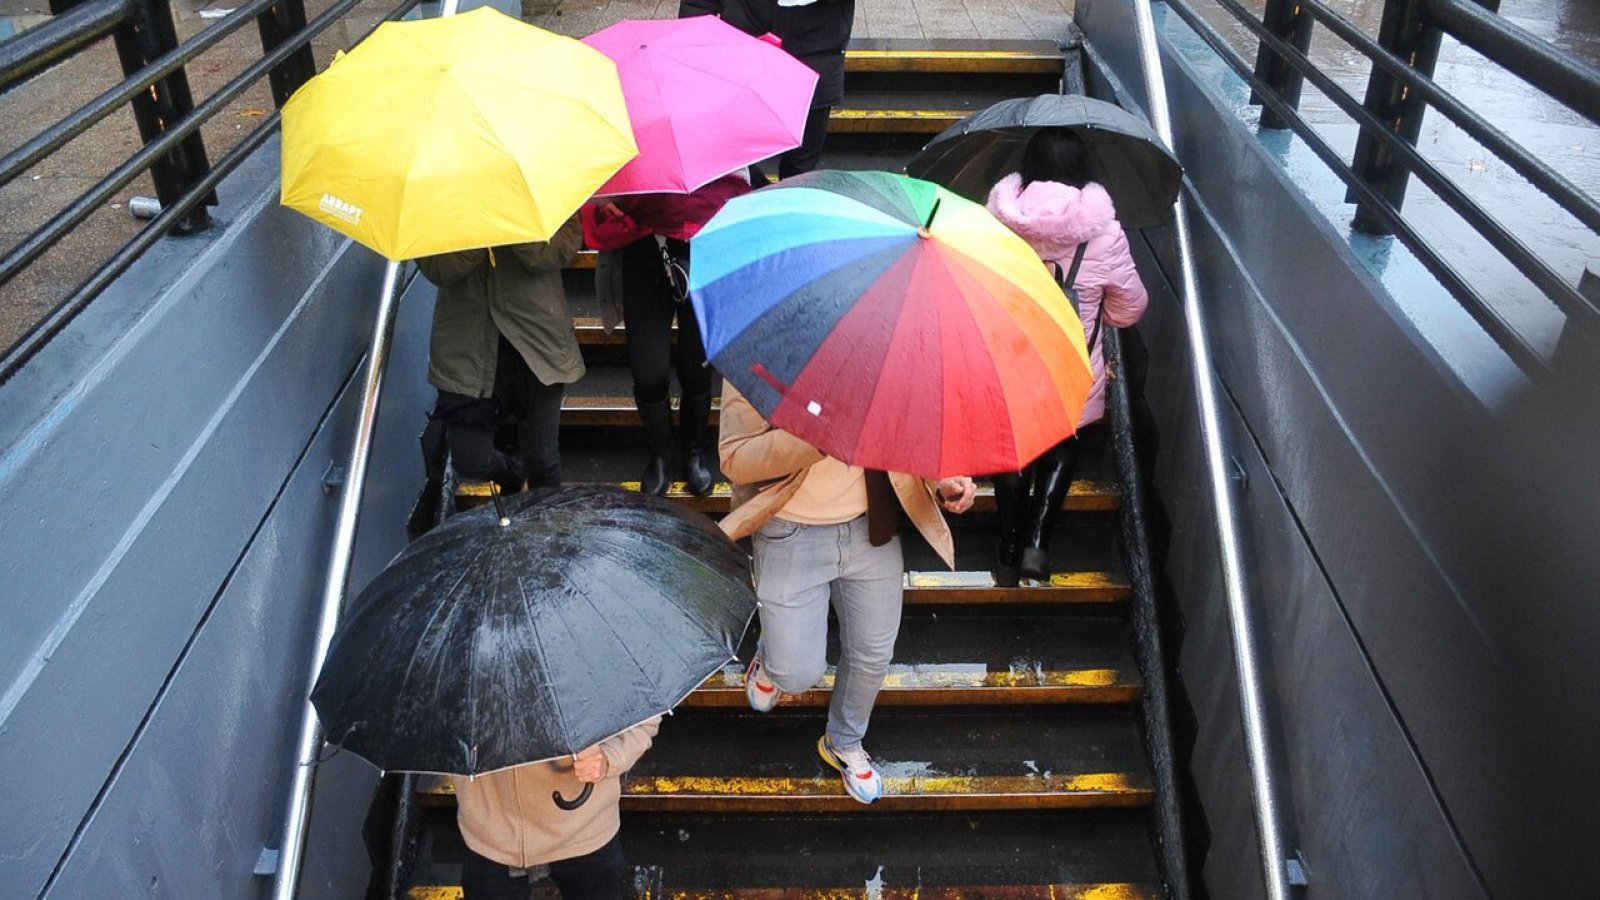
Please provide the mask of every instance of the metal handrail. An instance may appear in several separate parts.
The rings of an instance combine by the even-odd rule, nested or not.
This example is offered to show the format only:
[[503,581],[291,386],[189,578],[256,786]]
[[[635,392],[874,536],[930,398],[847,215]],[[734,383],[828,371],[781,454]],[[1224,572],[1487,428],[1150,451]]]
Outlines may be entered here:
[[[1224,457],[1222,433],[1207,326],[1204,319],[1192,250],[1187,200],[1181,193],[1175,205],[1174,236],[1181,278],[1182,306],[1190,353],[1209,492],[1216,525],[1223,582],[1239,685],[1241,711],[1264,886],[1270,900],[1286,900],[1290,897],[1289,852],[1285,808],[1277,780],[1282,767],[1269,735],[1276,731],[1263,684],[1260,641],[1254,626],[1251,601],[1245,581],[1234,492]],[[1139,53],[1151,121],[1158,135],[1171,147],[1175,144],[1160,52],[1150,0],[1134,0]]]

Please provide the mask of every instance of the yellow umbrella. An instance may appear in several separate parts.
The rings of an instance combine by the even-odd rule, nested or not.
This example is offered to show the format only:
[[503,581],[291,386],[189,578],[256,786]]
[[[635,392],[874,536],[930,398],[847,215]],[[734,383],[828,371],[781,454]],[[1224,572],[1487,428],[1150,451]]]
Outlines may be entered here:
[[522,23],[484,6],[458,16],[388,23],[297,91],[283,110],[281,202],[396,260],[472,248],[547,239],[603,183],[637,153],[614,62],[580,42]]

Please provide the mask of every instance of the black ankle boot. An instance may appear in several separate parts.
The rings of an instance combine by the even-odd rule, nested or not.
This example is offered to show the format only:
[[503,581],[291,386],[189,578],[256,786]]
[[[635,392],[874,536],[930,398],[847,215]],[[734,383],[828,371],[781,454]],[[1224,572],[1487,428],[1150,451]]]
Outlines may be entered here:
[[1020,527],[1021,512],[1024,498],[1022,490],[1023,476],[1019,473],[1003,473],[992,476],[998,521],[999,533],[996,545],[992,574],[997,587],[1016,587],[1019,581]]
[[664,400],[654,403],[638,403],[639,413],[644,426],[650,456],[641,479],[641,492],[657,496],[665,495],[668,485],[668,460],[673,445],[670,401]]
[[1033,463],[1036,468],[1030,502],[1022,524],[1022,546],[1019,569],[1022,576],[1042,581],[1049,576],[1048,546],[1049,538],[1070,485],[1072,470],[1070,460],[1062,460],[1048,454]]
[[707,442],[706,438],[711,400],[709,394],[683,396],[680,407],[680,433],[683,443],[687,485],[691,493],[697,496],[705,496],[711,492],[713,485],[713,471],[707,460]]

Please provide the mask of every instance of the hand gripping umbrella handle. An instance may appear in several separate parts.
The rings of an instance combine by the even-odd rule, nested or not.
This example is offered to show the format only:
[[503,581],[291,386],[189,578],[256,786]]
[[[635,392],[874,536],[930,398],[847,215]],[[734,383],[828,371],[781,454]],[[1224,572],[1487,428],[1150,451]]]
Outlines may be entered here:
[[552,799],[556,806],[567,811],[574,811],[588,801],[593,791],[594,783],[586,783],[581,792],[574,800],[568,800],[564,798],[559,790],[552,792]]

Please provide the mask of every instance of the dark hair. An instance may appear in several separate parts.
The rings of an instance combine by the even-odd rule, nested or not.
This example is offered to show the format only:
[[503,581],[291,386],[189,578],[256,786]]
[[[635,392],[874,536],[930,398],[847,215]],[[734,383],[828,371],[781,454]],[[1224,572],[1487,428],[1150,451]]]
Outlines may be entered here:
[[1053,127],[1039,130],[1029,140],[1024,150],[1020,172],[1024,188],[1035,181],[1055,181],[1080,189],[1089,183],[1089,155],[1087,145],[1077,134],[1065,128]]

